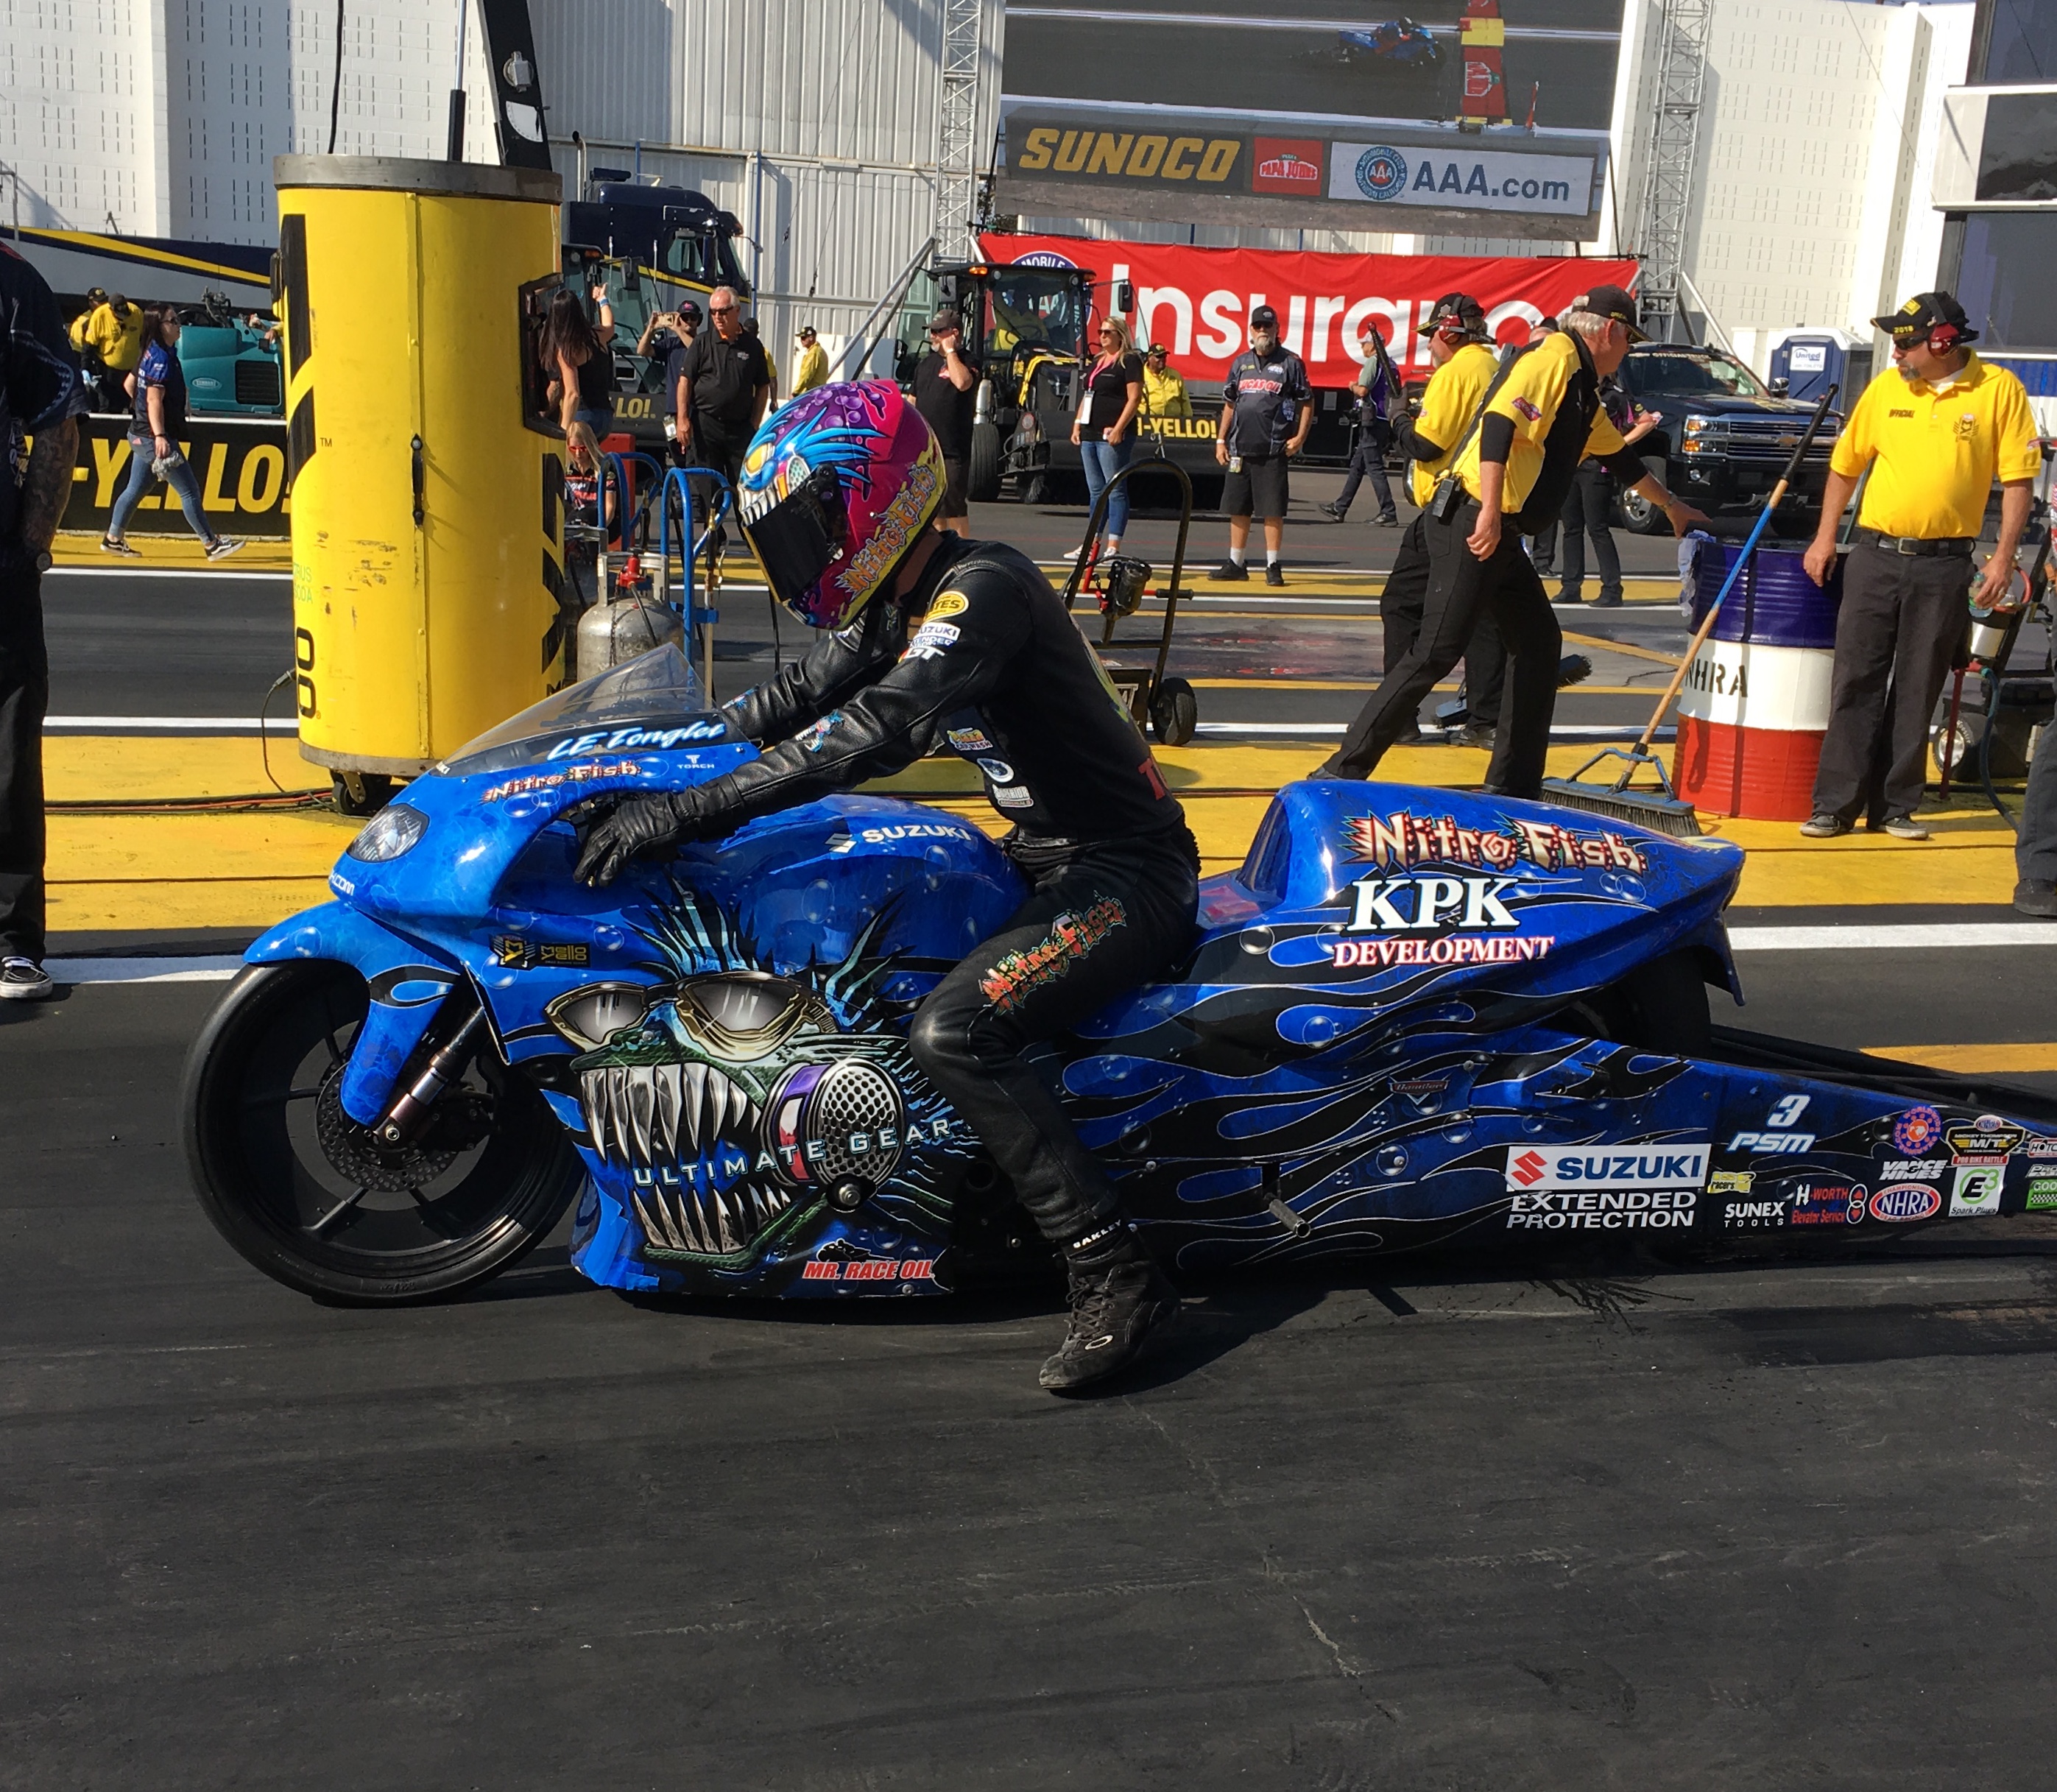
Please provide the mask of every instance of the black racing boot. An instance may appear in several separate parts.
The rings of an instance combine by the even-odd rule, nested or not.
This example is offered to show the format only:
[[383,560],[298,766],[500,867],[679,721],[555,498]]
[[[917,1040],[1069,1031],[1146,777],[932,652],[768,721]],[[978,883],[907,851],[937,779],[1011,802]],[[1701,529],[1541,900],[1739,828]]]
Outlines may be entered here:
[[1046,1390],[1064,1393],[1101,1380],[1134,1362],[1151,1336],[1162,1331],[1179,1311],[1179,1295],[1124,1223],[1112,1222],[1061,1248],[1069,1279],[1070,1325],[1064,1343],[1041,1366],[1038,1384]]

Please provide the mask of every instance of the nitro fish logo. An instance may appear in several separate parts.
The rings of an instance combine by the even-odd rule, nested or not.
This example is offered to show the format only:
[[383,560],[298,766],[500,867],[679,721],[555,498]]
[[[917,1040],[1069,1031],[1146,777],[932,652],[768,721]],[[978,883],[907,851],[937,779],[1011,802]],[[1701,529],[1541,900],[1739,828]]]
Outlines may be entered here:
[[1126,925],[1126,911],[1119,899],[1105,897],[1081,912],[1066,911],[1053,918],[1048,936],[1035,946],[1004,954],[981,980],[980,990],[993,1007],[1004,1011],[1017,1007],[1029,992],[1059,977],[1116,929]]
[[1608,868],[1642,872],[1647,868],[1647,854],[1634,839],[1611,832],[1585,834],[1551,823],[1508,817],[1500,830],[1462,827],[1449,816],[1423,817],[1401,811],[1383,817],[1368,815],[1349,819],[1346,825],[1353,855],[1392,870],[1434,863],[1461,863],[1504,870],[1524,860],[1545,870]]

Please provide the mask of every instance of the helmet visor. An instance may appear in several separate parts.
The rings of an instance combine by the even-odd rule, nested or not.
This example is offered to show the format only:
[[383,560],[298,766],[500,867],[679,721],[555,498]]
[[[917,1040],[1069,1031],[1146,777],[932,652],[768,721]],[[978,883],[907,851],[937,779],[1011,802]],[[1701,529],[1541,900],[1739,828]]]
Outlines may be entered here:
[[841,557],[846,533],[846,520],[834,474],[825,469],[816,471],[755,517],[742,521],[742,530],[763,569],[772,596],[791,609],[806,614],[809,600],[824,574]]

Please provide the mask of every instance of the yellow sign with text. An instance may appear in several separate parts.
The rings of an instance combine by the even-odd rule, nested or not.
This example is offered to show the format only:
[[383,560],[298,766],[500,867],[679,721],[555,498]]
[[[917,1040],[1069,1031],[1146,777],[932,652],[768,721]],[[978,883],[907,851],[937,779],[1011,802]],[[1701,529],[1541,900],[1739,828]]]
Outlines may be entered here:
[[1012,165],[1015,171],[1134,182],[1226,184],[1235,171],[1245,145],[1241,137],[1219,137],[1064,129],[1048,125],[1029,129]]

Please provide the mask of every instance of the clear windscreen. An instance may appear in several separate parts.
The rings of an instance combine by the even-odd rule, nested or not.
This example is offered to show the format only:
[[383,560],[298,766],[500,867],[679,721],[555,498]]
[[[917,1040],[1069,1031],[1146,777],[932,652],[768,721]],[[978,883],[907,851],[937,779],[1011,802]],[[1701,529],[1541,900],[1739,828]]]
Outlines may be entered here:
[[593,752],[646,751],[711,744],[736,738],[710,701],[694,668],[677,645],[668,644],[553,694],[470,742],[438,770],[450,775],[465,776]]

